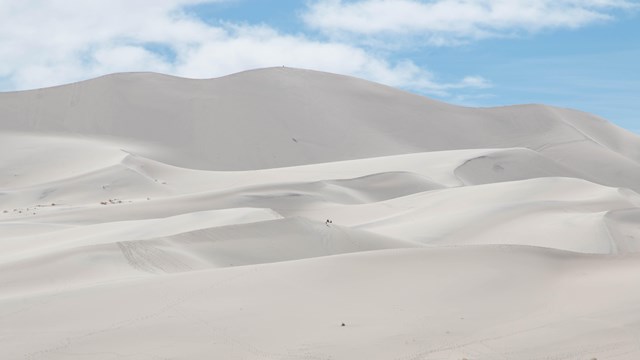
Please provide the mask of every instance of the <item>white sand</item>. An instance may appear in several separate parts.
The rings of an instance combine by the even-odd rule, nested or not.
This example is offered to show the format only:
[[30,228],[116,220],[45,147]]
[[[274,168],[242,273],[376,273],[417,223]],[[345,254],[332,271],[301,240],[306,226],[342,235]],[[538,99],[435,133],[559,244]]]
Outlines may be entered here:
[[478,109],[457,107],[357,79],[305,70],[274,68],[247,72],[212,80],[189,80],[154,74],[118,74],[62,87],[0,94],[0,359],[394,359],[639,359],[640,349],[640,138],[588,113],[539,105]]

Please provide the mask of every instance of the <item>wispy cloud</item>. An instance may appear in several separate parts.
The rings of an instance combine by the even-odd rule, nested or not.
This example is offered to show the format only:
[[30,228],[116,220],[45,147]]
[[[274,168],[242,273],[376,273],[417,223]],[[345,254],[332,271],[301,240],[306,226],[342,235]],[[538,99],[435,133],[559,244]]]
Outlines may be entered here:
[[353,44],[331,40],[314,40],[303,34],[288,34],[279,32],[268,25],[237,24],[221,21],[205,22],[185,10],[189,6],[202,3],[217,3],[225,0],[156,0],[152,2],[140,0],[87,1],[25,0],[20,1],[0,0],[0,59],[0,89],[5,90],[28,89],[71,82],[115,72],[130,71],[152,71],[197,78],[215,77],[254,68],[285,65],[327,71],[356,76],[390,85],[443,96],[456,89],[481,88],[488,86],[488,81],[478,77],[469,77],[454,83],[440,83],[432,73],[408,60],[392,61],[386,56]]
[[544,30],[582,27],[590,24],[611,20],[615,11],[637,9],[640,4],[634,0],[364,0],[354,1],[332,0],[318,0],[311,3],[303,17],[308,25],[334,37],[357,36],[367,40],[393,35],[415,36],[428,45],[455,45],[469,41],[494,37],[506,37],[524,33],[533,33]]

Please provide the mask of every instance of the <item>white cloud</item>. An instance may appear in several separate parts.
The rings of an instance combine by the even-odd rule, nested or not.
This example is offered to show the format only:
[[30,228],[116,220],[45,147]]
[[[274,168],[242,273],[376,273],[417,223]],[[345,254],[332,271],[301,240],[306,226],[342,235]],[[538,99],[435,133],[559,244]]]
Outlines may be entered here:
[[616,10],[638,8],[639,4],[636,0],[394,0],[365,0],[353,1],[331,0],[317,0],[309,5],[308,11],[302,16],[307,24],[328,34],[338,37],[353,35],[369,38],[392,35],[417,36],[430,45],[453,45],[484,38],[510,36],[521,33],[530,33],[548,29],[571,28],[578,28],[594,23],[612,19],[612,12]]
[[430,94],[442,96],[449,96],[449,90],[467,88],[484,88],[489,86],[489,82],[479,77],[468,77],[454,84],[438,83],[433,74],[419,67],[409,60],[393,64],[385,59],[371,54],[360,48],[341,43],[313,41],[302,36],[283,35],[267,27],[235,26],[227,35],[216,40],[206,42],[189,52],[175,69],[177,73],[190,77],[207,77],[213,74],[227,74],[250,68],[285,65],[291,67],[308,68],[355,76],[392,86],[408,88]]
[[67,1],[63,0],[0,0],[0,60],[0,86],[5,90],[25,89],[62,84],[115,72],[130,71],[153,71],[188,77],[205,78],[224,75],[248,69],[282,65],[320,70],[356,76],[391,85],[444,96],[457,89],[486,87],[489,82],[473,76],[451,84],[438,83],[431,73],[409,61],[394,62],[381,55],[347,43],[313,40],[303,35],[283,34],[266,25],[228,24],[210,25],[185,12],[184,6],[216,2],[211,0],[108,0]]

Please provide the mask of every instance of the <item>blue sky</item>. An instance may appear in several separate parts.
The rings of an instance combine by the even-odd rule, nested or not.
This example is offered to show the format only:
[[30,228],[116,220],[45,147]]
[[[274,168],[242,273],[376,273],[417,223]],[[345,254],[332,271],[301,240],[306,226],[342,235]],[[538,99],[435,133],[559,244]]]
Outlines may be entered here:
[[470,106],[492,106],[525,103],[542,103],[574,108],[597,114],[640,134],[640,0],[313,0],[303,1],[281,0],[98,0],[78,2],[55,0],[0,0],[0,91],[20,90],[62,84],[120,71],[153,71],[194,78],[209,78],[254,68],[285,65],[339,73],[364,78],[453,103]]

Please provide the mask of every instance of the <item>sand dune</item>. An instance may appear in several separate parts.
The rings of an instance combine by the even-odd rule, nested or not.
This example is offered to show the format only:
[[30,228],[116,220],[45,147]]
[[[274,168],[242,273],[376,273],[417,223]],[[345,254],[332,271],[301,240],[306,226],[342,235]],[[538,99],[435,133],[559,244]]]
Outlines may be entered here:
[[193,80],[148,73],[117,74],[54,88],[0,94],[0,357],[10,359],[134,358],[231,359],[638,359],[640,322],[637,254],[640,250],[640,137],[587,113],[537,104],[481,109],[454,106],[354,78],[297,69],[273,68],[246,72],[211,80]]
[[[637,258],[626,258],[613,260],[516,247],[465,247],[422,250],[391,250],[303,261],[241,267],[225,270],[200,271],[135,279],[59,293],[34,295],[27,298],[2,300],[2,322],[11,328],[3,332],[3,342],[13,344],[4,351],[8,357],[63,358],[82,356],[100,359],[143,354],[171,357],[196,358],[213,354],[222,358],[320,359],[324,358],[413,359],[449,358],[494,359],[534,359],[554,356],[571,359],[610,358],[632,358],[638,351],[634,329],[638,324]],[[32,334],[30,341],[24,341],[24,334]]]
[[[594,116],[537,105],[528,105],[489,109],[476,109],[456,107],[358,79],[317,72],[284,68],[274,68],[241,73],[213,80],[188,80],[156,74],[118,74],[50,89],[0,94],[0,106],[3,110],[2,128],[8,130],[72,133],[85,136],[114,137],[123,144],[127,139],[139,143],[141,155],[184,167],[198,166],[208,170],[268,168],[427,151],[478,148],[526,147],[536,150],[561,145],[570,148],[584,142],[612,152],[594,155],[611,160],[616,154],[635,162],[635,175],[639,171],[640,149],[637,137],[610,124],[598,124]],[[597,128],[607,135],[590,136]],[[555,152],[547,150],[556,159],[563,159]],[[247,151],[247,138],[251,139],[251,151]],[[587,160],[578,159],[576,166]]]
[[270,209],[242,208],[233,208],[229,209],[202,211],[167,217],[144,220],[117,221],[70,227],[61,230],[35,234],[27,236],[15,236],[12,241],[3,242],[1,251],[4,257],[10,256],[14,257],[19,253],[27,254],[42,250],[44,252],[61,247],[69,247],[100,244],[120,241],[141,240],[173,235],[207,228],[279,219],[282,217]]
[[[42,292],[58,293],[62,291],[143,276],[193,271],[206,269],[289,261],[354,252],[387,249],[423,247],[421,244],[387,238],[361,230],[298,219],[282,219],[216,227],[185,232],[157,238],[134,240],[126,240],[127,236],[107,233],[99,238],[87,238],[61,244],[22,255],[19,260],[7,261],[0,264],[0,280],[6,293],[13,297]],[[39,274],[47,274],[43,279]],[[55,237],[64,237],[63,233]]]
[[[606,188],[580,180],[557,178],[547,178],[527,181],[459,188],[411,196],[373,205],[380,210],[369,210],[378,216],[365,219],[349,219],[349,224],[387,236],[401,236],[405,239],[431,244],[514,244],[546,247],[584,253],[617,253],[624,250],[619,249],[618,243],[619,237],[612,236],[606,225],[604,217],[611,211],[637,208],[640,204],[640,196],[634,193],[622,192],[614,188]],[[352,213],[367,213],[369,209],[361,208]]]

